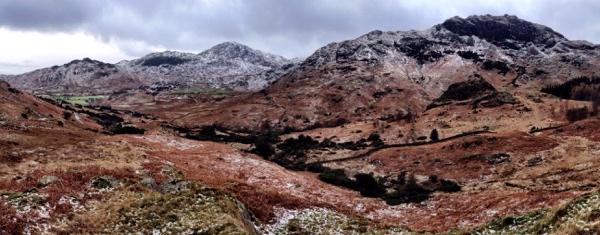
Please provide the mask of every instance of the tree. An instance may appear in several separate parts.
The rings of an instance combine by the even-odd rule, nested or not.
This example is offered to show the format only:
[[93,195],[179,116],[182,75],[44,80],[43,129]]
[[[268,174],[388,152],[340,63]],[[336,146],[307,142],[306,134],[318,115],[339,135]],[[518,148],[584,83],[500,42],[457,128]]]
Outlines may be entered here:
[[367,197],[371,197],[375,198],[384,196],[386,192],[386,190],[384,186],[379,184],[374,177],[370,174],[358,173],[359,174],[355,174],[356,184],[361,195]]
[[257,140],[255,144],[255,149],[252,150],[253,152],[262,157],[266,159],[267,159],[274,154],[275,154],[275,150],[270,143],[264,140]]
[[430,140],[433,142],[435,142],[439,140],[439,135],[437,129],[433,129],[430,135]]
[[592,113],[596,116],[600,116],[599,112],[600,102],[600,94],[599,94],[593,99],[592,104]]
[[66,120],[70,120],[73,114],[72,113],[67,111],[63,111],[63,118]]
[[568,121],[571,123],[587,118],[589,114],[588,108],[585,106],[583,106],[585,107],[568,109],[565,114]]

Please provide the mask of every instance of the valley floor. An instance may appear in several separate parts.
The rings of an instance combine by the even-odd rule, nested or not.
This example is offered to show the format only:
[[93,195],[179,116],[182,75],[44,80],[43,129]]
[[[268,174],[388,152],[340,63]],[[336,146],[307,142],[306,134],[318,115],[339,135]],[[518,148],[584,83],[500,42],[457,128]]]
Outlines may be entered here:
[[[600,172],[600,120],[594,117],[568,124],[562,120],[547,119],[538,127],[555,126],[546,130],[529,133],[530,124],[538,121],[539,116],[516,123],[510,118],[499,119],[486,129],[474,128],[486,123],[455,120],[450,128],[440,128],[441,141],[425,141],[421,144],[403,145],[409,141],[397,133],[407,133],[411,125],[428,136],[431,123],[450,122],[442,113],[446,107],[429,110],[416,123],[368,121],[281,135],[282,140],[306,135],[320,141],[325,139],[339,143],[369,138],[372,133],[378,133],[385,147],[368,146],[357,150],[325,147],[307,150],[307,162],[324,162],[325,167],[344,170],[349,176],[362,172],[383,180],[405,171],[414,176],[417,182],[425,183],[433,177],[452,180],[462,187],[458,192],[435,192],[425,201],[391,206],[380,198],[363,197],[360,192],[322,182],[318,173],[290,170],[254,154],[252,144],[191,140],[165,125],[162,120],[121,113],[125,121],[146,129],[144,134],[109,135],[100,133],[99,126],[77,110],[69,119],[60,118],[62,110],[54,111],[48,106],[47,111],[56,113],[45,121],[31,113],[27,118],[4,115],[0,126],[0,201],[0,232],[5,233],[47,233],[52,234],[122,232],[145,231],[149,233],[182,234],[202,231],[208,234],[399,234],[422,233],[468,233],[475,234],[547,232],[551,233],[598,232],[598,180]],[[445,139],[468,130],[485,130],[477,134]],[[460,107],[451,107],[451,114],[469,115]],[[533,112],[545,112],[542,106],[536,106]],[[494,115],[491,110],[483,110],[488,118]],[[364,157],[344,159],[363,153]]]

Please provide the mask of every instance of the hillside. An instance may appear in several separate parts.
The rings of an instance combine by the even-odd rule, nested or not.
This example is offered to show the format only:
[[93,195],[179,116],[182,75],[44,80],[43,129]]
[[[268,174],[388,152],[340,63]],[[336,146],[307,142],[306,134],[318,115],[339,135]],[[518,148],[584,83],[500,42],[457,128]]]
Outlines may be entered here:
[[[598,234],[598,197],[600,170],[599,102],[552,95],[567,90],[576,98],[581,91],[599,93],[594,78],[599,46],[567,39],[550,28],[509,16],[474,16],[464,19],[455,17],[424,31],[394,32],[374,31],[358,38],[325,46],[269,86],[254,93],[219,89],[159,89],[161,84],[111,96],[89,107],[36,97],[0,82],[0,208],[7,213],[0,214],[0,232],[29,233],[102,233],[107,231],[170,234],[491,234]],[[149,55],[138,61],[122,62],[122,68],[146,68],[135,73],[153,73],[157,63],[183,67],[198,55],[170,52]],[[224,47],[237,46],[231,53],[201,55],[226,61],[253,52],[236,44],[225,43]],[[226,65],[210,66],[220,73],[230,73]],[[259,62],[235,60],[236,66]]]
[[[205,125],[218,120],[229,128],[240,127],[255,129],[265,123],[278,130],[286,128],[303,129],[313,126],[323,126],[340,125],[347,121],[398,120],[405,118],[408,114],[416,115],[425,110],[428,105],[452,84],[472,79],[482,78],[500,91],[507,92],[531,88],[538,89],[542,86],[558,83],[581,76],[594,76],[597,67],[600,51],[598,46],[582,41],[570,41],[549,28],[519,19],[513,16],[472,16],[465,19],[453,18],[424,31],[392,32],[373,31],[356,39],[330,44],[319,49],[299,66],[260,93],[238,99],[225,100],[217,109],[205,108],[216,112],[206,111],[202,104],[196,110],[187,110],[188,115],[176,119],[177,125]],[[521,30],[531,31],[529,38],[516,33]],[[485,25],[496,25],[489,28]]]
[[282,57],[252,49],[242,44],[231,42],[225,42],[200,53],[196,54],[169,51],[153,53],[132,61],[123,61],[116,64],[110,64],[86,58],[82,60],[74,60],[64,65],[45,68],[15,76],[1,75],[0,79],[10,82],[15,87],[34,94],[43,95],[74,95],[107,94],[151,86],[201,89],[206,88],[218,88],[243,91],[254,91],[262,89],[280,77],[297,64],[298,60],[289,60]]

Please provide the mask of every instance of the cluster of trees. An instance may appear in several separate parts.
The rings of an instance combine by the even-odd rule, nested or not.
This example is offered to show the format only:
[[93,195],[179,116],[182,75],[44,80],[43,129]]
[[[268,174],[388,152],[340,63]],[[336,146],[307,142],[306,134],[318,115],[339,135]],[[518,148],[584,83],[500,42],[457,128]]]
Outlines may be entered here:
[[570,99],[584,101],[592,101],[596,100],[600,98],[600,77],[595,77],[591,78],[585,77],[580,77],[568,81],[561,84],[550,85],[545,87],[541,89],[541,93],[542,92],[556,96],[563,99]]
[[351,189],[360,192],[361,196],[376,198],[382,198],[389,205],[396,205],[404,203],[416,202],[417,203],[428,199],[430,194],[435,191],[452,192],[460,191],[461,187],[454,181],[445,179],[440,179],[435,175],[429,176],[429,181],[418,183],[414,175],[404,172],[400,173],[397,177],[389,182],[389,186],[385,186],[385,179],[380,178],[376,178],[371,174],[359,173],[354,175],[354,179],[349,178],[343,169],[328,169],[319,175],[319,179],[327,183]]
[[573,122],[587,118],[590,115],[599,115],[600,99],[600,77],[595,77],[591,78],[585,77],[579,77],[560,84],[547,86],[541,89],[542,92],[556,96],[563,99],[567,99],[583,101],[592,101],[591,114],[587,107],[566,108],[565,116],[569,122]]

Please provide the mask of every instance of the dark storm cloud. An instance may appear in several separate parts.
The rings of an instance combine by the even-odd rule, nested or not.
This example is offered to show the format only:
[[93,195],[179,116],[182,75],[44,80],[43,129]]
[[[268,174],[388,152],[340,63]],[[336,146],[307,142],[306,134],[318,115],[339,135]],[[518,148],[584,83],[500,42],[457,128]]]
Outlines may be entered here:
[[71,32],[75,30],[86,32],[106,42],[113,42],[129,55],[140,56],[157,48],[187,51],[201,51],[224,41],[237,41],[255,48],[290,57],[297,56],[307,56],[315,50],[331,42],[352,39],[373,30],[393,31],[414,29],[423,30],[456,15],[463,17],[475,14],[488,14],[501,15],[506,13],[516,15],[524,19],[550,26],[571,39],[585,39],[596,43],[600,42],[600,28],[598,24],[599,0],[565,1],[560,0],[546,1],[542,0],[522,1],[394,1],[311,0],[303,1],[251,0],[232,0],[220,1],[198,0],[166,1],[126,0],[62,0],[58,1],[4,0],[0,5],[0,27],[19,30]]
[[38,1],[26,0],[4,0],[0,2],[0,26],[4,26],[11,29],[22,30],[51,31],[70,31],[82,25],[82,23],[92,20],[96,16],[96,12],[94,12],[95,4],[91,2],[75,0],[42,0]]

